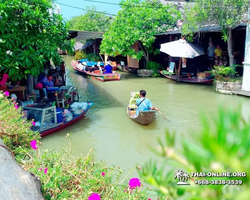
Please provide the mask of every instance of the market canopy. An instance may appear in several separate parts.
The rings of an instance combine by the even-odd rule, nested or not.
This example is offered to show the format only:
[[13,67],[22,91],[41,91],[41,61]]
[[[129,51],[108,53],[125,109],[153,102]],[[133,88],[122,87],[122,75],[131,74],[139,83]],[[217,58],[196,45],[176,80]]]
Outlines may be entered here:
[[69,32],[69,39],[75,38],[78,41],[84,40],[97,38],[101,38],[101,36],[105,33],[103,32],[96,32],[82,31],[72,30],[67,31]]
[[183,39],[179,39],[181,40],[178,40],[161,44],[161,46],[160,51],[165,53],[173,57],[174,57],[193,58],[204,54],[204,49],[201,47],[192,43],[190,43]]

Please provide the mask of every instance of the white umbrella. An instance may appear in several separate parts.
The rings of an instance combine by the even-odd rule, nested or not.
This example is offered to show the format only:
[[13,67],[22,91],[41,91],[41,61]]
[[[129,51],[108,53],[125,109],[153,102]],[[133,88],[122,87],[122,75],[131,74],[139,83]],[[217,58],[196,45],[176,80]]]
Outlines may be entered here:
[[74,46],[75,50],[82,50],[84,45],[84,44],[80,42],[76,42]]
[[192,58],[205,54],[204,51],[204,49],[199,46],[192,43],[187,42],[186,40],[181,39],[179,40],[162,44],[161,45],[160,51],[170,55],[172,57],[179,57],[188,58]]

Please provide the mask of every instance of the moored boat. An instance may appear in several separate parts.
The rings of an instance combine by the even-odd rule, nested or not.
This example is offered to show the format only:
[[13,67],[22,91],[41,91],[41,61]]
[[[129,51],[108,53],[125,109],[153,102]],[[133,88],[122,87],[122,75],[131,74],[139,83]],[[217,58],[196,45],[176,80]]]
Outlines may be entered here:
[[68,126],[72,125],[78,121],[83,118],[90,108],[92,107],[93,103],[92,101],[89,101],[85,102],[75,102],[68,107],[70,108],[66,109],[56,108],[56,106],[50,104],[44,103],[40,103],[27,105],[23,105],[23,111],[28,120],[33,119],[34,119],[34,123],[32,127],[31,126],[31,130],[39,132],[41,137],[44,137],[53,133],[61,130],[68,127]]
[[73,61],[75,60],[71,61],[71,66],[72,66],[75,71],[76,69],[76,71],[86,75],[96,80],[103,81],[101,82],[110,81],[115,81],[120,80],[121,76],[121,75],[115,72],[114,72],[111,74],[102,74],[100,70],[96,70],[92,72],[82,70],[77,67],[77,65],[78,61]]
[[122,65],[117,65],[117,68],[121,71],[125,72],[129,72],[129,70],[124,67],[120,66]]
[[130,119],[131,119],[136,122],[141,124],[142,125],[149,125],[155,118],[156,114],[156,110],[141,111],[140,110],[138,115],[136,115],[136,111],[137,107],[135,104],[136,104],[136,100],[138,96],[138,92],[131,92],[131,96],[129,104],[127,108],[127,113]]
[[48,129],[44,129],[43,131],[43,129],[39,130],[40,136],[43,137],[44,137],[53,133],[59,131],[68,127],[72,125],[84,117],[85,115],[92,106],[93,104],[94,103],[90,101],[86,101],[87,105],[86,109],[82,111],[82,113],[73,116],[72,120],[71,120],[67,122],[63,122],[56,124],[55,125],[55,126]]
[[[202,84],[211,85],[213,83],[213,79],[202,79],[198,78],[186,77],[180,77],[179,80],[179,82],[189,83]],[[165,74],[161,71],[159,72],[165,77],[171,80],[177,81],[176,80],[177,78],[175,74]]]

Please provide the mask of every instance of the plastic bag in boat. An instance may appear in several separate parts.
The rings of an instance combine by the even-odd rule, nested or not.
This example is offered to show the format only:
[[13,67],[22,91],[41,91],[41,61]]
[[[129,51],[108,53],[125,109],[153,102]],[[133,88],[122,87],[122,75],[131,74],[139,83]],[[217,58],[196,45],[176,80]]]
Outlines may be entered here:
[[74,102],[70,107],[74,115],[78,115],[82,113],[87,109],[88,105],[86,102]]

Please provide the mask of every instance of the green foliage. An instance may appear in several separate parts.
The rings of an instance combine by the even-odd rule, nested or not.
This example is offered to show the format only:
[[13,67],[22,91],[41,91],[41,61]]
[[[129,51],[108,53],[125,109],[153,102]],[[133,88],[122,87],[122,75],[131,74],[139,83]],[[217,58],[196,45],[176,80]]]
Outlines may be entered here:
[[[128,55],[135,59],[140,60],[143,55],[148,59],[148,53],[153,53],[153,49],[152,45],[155,40],[155,34],[164,31],[169,28],[173,26],[176,22],[180,15],[179,11],[177,11],[175,7],[167,6],[164,5],[155,0],[151,1],[143,0],[125,0],[121,2],[121,8],[113,22],[110,26],[107,32],[103,35],[103,39],[100,48],[102,53],[107,53],[108,55],[115,56],[117,52],[123,56],[127,56]],[[138,41],[140,41],[141,50],[137,52],[130,47]],[[162,29],[164,26],[164,30]]]
[[243,21],[243,17],[247,10],[248,6],[248,0],[213,0],[209,1],[205,0],[197,0],[194,2],[188,3],[185,9],[184,23],[182,27],[182,34],[187,36],[187,39],[192,40],[193,32],[204,26],[204,25],[217,24],[222,27],[222,34],[223,32],[222,38],[224,41],[228,40],[228,32],[227,28],[231,28],[239,24]]
[[80,60],[86,58],[86,57],[85,53],[84,53],[80,51],[75,54],[75,58],[76,60]]
[[[145,191],[141,188],[135,189],[133,193],[128,194],[129,188],[127,179],[120,168],[115,166],[110,167],[106,167],[104,161],[96,162],[94,160],[94,154],[92,148],[87,156],[75,158],[72,156],[71,145],[63,149],[62,155],[54,151],[45,151],[41,156],[35,157],[29,162],[24,163],[24,168],[30,171],[39,177],[42,183],[42,191],[45,199],[88,199],[91,193],[98,193],[101,197],[101,199],[129,199],[129,195],[131,199],[142,199],[147,200]],[[44,168],[48,168],[48,174],[44,173]],[[134,171],[136,169],[132,169],[130,172]]]
[[45,61],[51,60],[55,63],[60,63],[62,58],[57,52],[58,47],[64,50],[69,47],[65,41],[67,40],[68,32],[61,15],[51,15],[48,11],[51,7],[51,0],[29,0],[25,1],[19,0],[13,0],[9,1],[0,1],[0,15],[2,18],[0,21],[0,26],[1,34],[0,38],[3,42],[0,43],[0,61],[1,71],[8,73],[12,80],[21,79],[27,75],[25,74],[38,75],[41,70],[42,72]]
[[0,138],[2,139],[6,146],[8,146],[13,152],[15,156],[17,161],[21,161],[21,160],[25,159],[28,154],[24,153],[25,152],[29,152],[31,148],[30,145],[30,141],[40,139],[39,133],[30,130],[31,126],[32,126],[31,122],[27,120],[23,117],[24,115],[19,107],[17,110],[14,106],[16,102],[12,100],[7,98],[1,91],[0,93]]
[[[241,108],[231,109],[220,107],[216,115],[208,115],[213,117],[211,118],[205,117],[205,114],[202,115],[202,128],[199,134],[190,134],[195,136],[192,142],[188,142],[184,137],[177,141],[175,133],[166,131],[165,143],[163,140],[159,140],[159,146],[155,153],[162,159],[163,166],[159,168],[158,163],[150,161],[139,171],[140,175],[146,182],[155,187],[158,193],[164,196],[168,196],[172,199],[205,200],[245,200],[249,199],[250,191],[250,177],[248,176],[250,172],[249,166],[250,162],[249,158],[250,148],[249,140],[250,138],[250,124],[243,119],[241,115]],[[163,168],[167,165],[171,165],[175,169],[181,169],[188,173],[193,172],[245,172],[247,175],[246,177],[222,177],[218,178],[214,177],[191,177],[190,182],[190,186],[186,186],[181,187],[176,184],[178,182],[174,178],[174,171],[172,170],[166,174],[166,169]],[[243,185],[209,185],[203,186],[195,185],[194,181],[201,180],[243,180]],[[182,149],[174,147],[177,142]]]
[[165,75],[170,75],[174,74],[174,73],[164,70],[161,72]]
[[97,62],[101,60],[100,56],[93,54],[86,54],[86,59],[89,59],[87,60]]
[[94,7],[90,7],[92,8],[88,8],[88,10],[84,15],[72,17],[68,22],[69,26],[69,29],[74,30],[90,31],[95,32],[103,32],[107,31],[108,28],[112,21],[112,18],[103,13],[94,12],[96,11],[96,8]]
[[67,41],[69,44],[68,45],[73,48],[69,48],[67,51],[67,54],[71,56],[74,56],[75,55],[75,51],[74,46],[76,43],[76,39],[72,39]]
[[223,66],[214,66],[213,74],[216,80],[221,81],[222,81],[226,82],[230,80],[230,77],[233,77],[237,72],[235,71],[235,67],[228,67],[221,65]]
[[155,62],[149,61],[148,63],[147,61],[146,68],[146,69],[153,70],[154,71],[152,75],[153,77],[160,76],[159,72],[158,72],[161,68],[160,64]]

